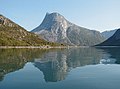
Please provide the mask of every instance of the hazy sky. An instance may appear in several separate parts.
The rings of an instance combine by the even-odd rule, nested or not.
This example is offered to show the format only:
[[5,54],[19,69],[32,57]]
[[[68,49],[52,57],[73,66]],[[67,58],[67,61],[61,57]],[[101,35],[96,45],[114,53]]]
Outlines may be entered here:
[[120,27],[120,0],[0,0],[0,13],[9,18],[18,24],[30,31],[31,30],[38,26],[42,21],[46,13],[47,12],[51,13],[53,12],[57,12],[61,14],[68,20],[80,26],[82,26],[91,29],[100,31],[109,30],[115,29]]

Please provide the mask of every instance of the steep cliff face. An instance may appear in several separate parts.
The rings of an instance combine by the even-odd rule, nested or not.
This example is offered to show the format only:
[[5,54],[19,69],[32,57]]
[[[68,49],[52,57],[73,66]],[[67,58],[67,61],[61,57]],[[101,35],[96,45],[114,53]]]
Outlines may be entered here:
[[48,42],[44,40],[35,34],[27,31],[23,28],[15,23],[9,19],[5,17],[2,15],[0,15],[0,46],[36,46],[45,45],[54,44],[49,42]]
[[114,33],[115,34],[108,39],[102,43],[97,45],[98,46],[120,46],[120,29],[116,29],[118,30]]
[[35,32],[33,33],[38,34],[42,36],[45,40],[53,42],[65,43],[71,45],[80,45],[85,46],[94,45],[99,43],[103,41],[104,39],[103,37],[99,32],[87,29],[76,25],[72,23],[67,20],[61,15],[58,13],[47,13],[42,23],[36,28],[31,31],[31,32]]

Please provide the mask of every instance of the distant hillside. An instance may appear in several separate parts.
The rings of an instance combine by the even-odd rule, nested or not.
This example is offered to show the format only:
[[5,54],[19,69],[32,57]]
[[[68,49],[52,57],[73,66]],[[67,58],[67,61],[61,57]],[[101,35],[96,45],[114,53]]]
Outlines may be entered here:
[[107,39],[111,37],[117,30],[116,28],[115,30],[105,31],[101,33],[104,37],[105,38]]
[[97,45],[98,46],[120,46],[120,29],[116,29],[118,30],[114,33],[115,34],[102,43]]
[[25,29],[15,23],[2,15],[0,15],[0,46],[33,46],[48,45],[56,45],[55,43],[51,43],[46,41],[34,34],[25,30]]
[[87,46],[89,46],[94,45],[100,43],[104,41],[104,37],[100,34],[100,32],[92,30],[90,30],[86,28],[81,27],[74,24],[65,19],[63,16],[58,13],[47,13],[42,23],[36,28],[31,31],[32,32],[34,32],[36,34],[41,35],[42,38],[48,41],[54,42],[63,43],[71,45]]

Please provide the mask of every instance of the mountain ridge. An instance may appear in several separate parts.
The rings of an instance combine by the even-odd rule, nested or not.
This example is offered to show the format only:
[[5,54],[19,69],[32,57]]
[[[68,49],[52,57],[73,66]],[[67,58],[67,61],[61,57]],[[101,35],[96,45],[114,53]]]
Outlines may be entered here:
[[30,32],[34,32],[36,34],[41,35],[42,38],[48,41],[53,42],[63,43],[71,45],[75,45],[86,46],[94,45],[99,43],[103,41],[104,39],[100,33],[101,32],[91,30],[83,27],[78,26],[70,22],[63,17],[65,16],[63,16],[58,13],[54,12],[55,13],[47,13],[42,23],[37,27]]

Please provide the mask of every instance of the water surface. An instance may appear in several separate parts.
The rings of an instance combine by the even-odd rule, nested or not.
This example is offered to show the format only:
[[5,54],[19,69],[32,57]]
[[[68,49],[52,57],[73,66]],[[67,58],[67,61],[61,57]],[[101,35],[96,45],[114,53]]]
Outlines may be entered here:
[[119,53],[120,48],[112,47],[114,48],[81,48],[61,49],[42,50],[40,49],[0,49],[0,89],[120,89],[120,61],[120,51]]

